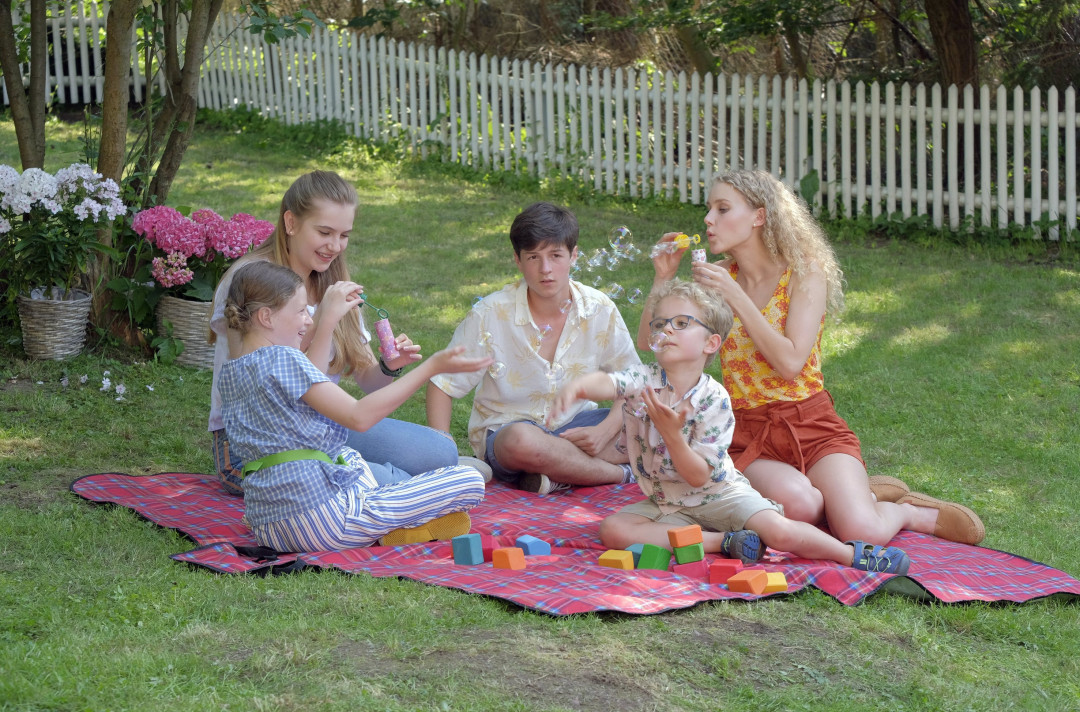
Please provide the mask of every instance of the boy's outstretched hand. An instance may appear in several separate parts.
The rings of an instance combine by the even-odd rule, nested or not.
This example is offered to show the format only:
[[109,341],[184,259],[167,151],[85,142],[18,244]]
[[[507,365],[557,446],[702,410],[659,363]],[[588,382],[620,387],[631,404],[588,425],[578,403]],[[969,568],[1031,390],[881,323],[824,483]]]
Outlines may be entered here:
[[680,438],[682,428],[692,411],[692,407],[688,401],[683,401],[676,410],[662,403],[652,388],[646,388],[640,393],[645,405],[647,414],[665,442],[670,443]]
[[549,410],[545,425],[550,429],[559,416],[567,410],[577,401],[585,397],[581,387],[582,378],[575,378],[562,386],[556,394]]
[[492,364],[494,360],[491,356],[479,357],[471,357],[465,356],[465,346],[457,346],[437,352],[428,359],[428,364],[438,373],[453,373],[474,372],[486,368]]

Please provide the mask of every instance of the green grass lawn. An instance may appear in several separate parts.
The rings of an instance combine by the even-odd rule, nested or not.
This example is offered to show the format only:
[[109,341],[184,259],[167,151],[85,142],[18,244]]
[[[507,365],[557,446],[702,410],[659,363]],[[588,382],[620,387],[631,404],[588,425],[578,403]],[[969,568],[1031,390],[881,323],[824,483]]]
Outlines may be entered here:
[[[935,605],[885,593],[850,609],[815,591],[757,603],[721,602],[648,618],[608,614],[553,618],[490,599],[410,582],[328,572],[266,578],[216,575],[175,563],[167,555],[192,548],[191,542],[123,510],[90,505],[66,490],[74,477],[95,472],[212,471],[206,426],[211,376],[102,343],[64,363],[28,362],[11,341],[0,345],[0,704],[2,710],[654,710],[1080,710],[1080,605],[1052,599],[1017,605]],[[848,310],[825,331],[825,375],[840,412],[859,433],[870,472],[901,477],[920,490],[971,505],[986,521],[988,547],[1007,550],[1080,575],[1080,453],[1080,269],[1072,247],[1051,260],[1041,244],[991,249],[921,246],[860,236],[837,245],[846,276]],[[701,208],[597,199],[566,185],[467,174],[435,165],[399,162],[353,143],[318,141],[318,136],[221,128],[198,130],[169,202],[273,219],[282,192],[298,174],[316,167],[337,169],[357,185],[362,205],[349,251],[352,273],[396,325],[431,352],[443,346],[474,299],[515,277],[506,232],[514,214],[541,197],[570,205],[580,218],[584,252],[603,246],[611,226],[626,224],[644,248],[666,230],[699,231]],[[80,127],[49,124],[50,171],[79,158]],[[652,268],[636,263],[605,276],[628,287],[647,287]],[[0,163],[18,164],[10,120],[0,122]],[[468,403],[457,403],[453,427],[464,452]],[[422,394],[398,410],[398,417],[423,422]],[[123,400],[99,390],[105,372],[128,389]],[[639,310],[627,304],[623,314],[633,329]]]

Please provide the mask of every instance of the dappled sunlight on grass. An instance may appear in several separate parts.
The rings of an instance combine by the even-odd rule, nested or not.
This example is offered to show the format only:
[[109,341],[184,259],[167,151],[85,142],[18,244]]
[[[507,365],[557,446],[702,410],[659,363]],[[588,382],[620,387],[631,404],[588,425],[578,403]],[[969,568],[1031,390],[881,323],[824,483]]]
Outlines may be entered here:
[[27,459],[45,454],[45,447],[42,438],[0,437],[0,459]]
[[861,345],[863,339],[871,333],[871,329],[866,324],[846,322],[827,322],[822,346],[824,357],[838,356],[854,349]]
[[892,312],[903,307],[903,300],[897,292],[889,289],[881,289],[872,291],[853,291],[845,295],[846,307],[849,312],[855,313],[878,314]]
[[942,343],[952,335],[952,330],[942,324],[933,323],[905,329],[899,334],[891,339],[889,343],[894,346],[902,348],[925,347]]

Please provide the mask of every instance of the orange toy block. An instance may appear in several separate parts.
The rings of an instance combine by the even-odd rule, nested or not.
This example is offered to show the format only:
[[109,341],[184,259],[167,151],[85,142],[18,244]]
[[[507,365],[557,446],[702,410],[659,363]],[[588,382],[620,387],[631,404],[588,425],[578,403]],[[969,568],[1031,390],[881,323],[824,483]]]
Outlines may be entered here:
[[744,569],[741,561],[737,559],[716,559],[709,567],[709,578],[711,584],[726,584],[731,577]]
[[634,565],[633,552],[626,550],[609,550],[600,555],[598,562],[602,566],[619,569],[628,570],[634,570]]
[[492,562],[494,568],[518,570],[522,570],[526,568],[524,553],[522,549],[515,547],[506,547],[494,549],[492,553]]
[[768,583],[768,573],[762,569],[745,569],[730,577],[727,582],[728,590],[734,592],[740,592],[756,594],[763,594]]
[[787,592],[788,584],[785,575],[781,572],[767,572],[767,583],[763,593],[783,592]]
[[701,527],[695,524],[676,528],[668,530],[669,543],[673,549],[704,542]]

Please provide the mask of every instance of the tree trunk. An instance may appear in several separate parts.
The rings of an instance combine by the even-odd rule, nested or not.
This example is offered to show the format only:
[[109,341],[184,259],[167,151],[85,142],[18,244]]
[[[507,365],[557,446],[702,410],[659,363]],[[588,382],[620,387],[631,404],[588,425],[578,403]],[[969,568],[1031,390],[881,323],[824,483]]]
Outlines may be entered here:
[[[102,123],[97,170],[105,177],[121,182],[125,162],[127,131],[129,84],[129,71],[134,21],[141,0],[112,0],[106,22],[106,50],[104,72],[104,89],[102,101]],[[109,296],[106,289],[93,289],[91,320],[95,325],[108,327],[116,336],[133,345],[139,340],[138,330],[125,320],[118,319],[108,310]],[[88,266],[90,286],[97,285],[110,270],[108,257],[102,254]],[[110,229],[98,230],[98,238],[103,244],[112,245],[114,238]]]
[[[156,204],[163,204],[179,169],[193,133],[200,71],[209,34],[221,8],[222,0],[193,0],[191,8],[182,62],[177,34],[177,4],[175,0],[168,0],[162,5],[164,25],[164,61],[162,70],[165,74],[167,91],[161,110],[150,130],[150,139],[153,145],[165,147],[155,171],[152,156],[144,156],[140,158],[137,170],[141,175],[153,174],[148,197],[156,198]],[[137,193],[141,188],[141,181],[133,181]]]
[[104,176],[120,183],[124,166],[126,150],[129,88],[129,71],[135,15],[142,0],[112,0],[106,22],[106,51],[104,73],[104,93],[102,101],[102,123],[98,164],[98,171]]
[[706,44],[697,28],[686,26],[675,27],[675,33],[695,70],[701,74],[710,72],[716,74],[718,70],[718,64],[717,57]]
[[974,29],[969,6],[967,0],[925,0],[924,5],[941,72],[942,80],[945,86],[954,84],[960,87],[969,84],[978,85],[978,62]]
[[31,0],[31,62],[29,87],[24,89],[15,43],[15,34],[11,3],[4,0],[0,5],[0,69],[3,73],[12,113],[23,170],[33,167],[43,168],[45,152],[44,125],[46,109],[46,67],[47,45],[46,0]]

